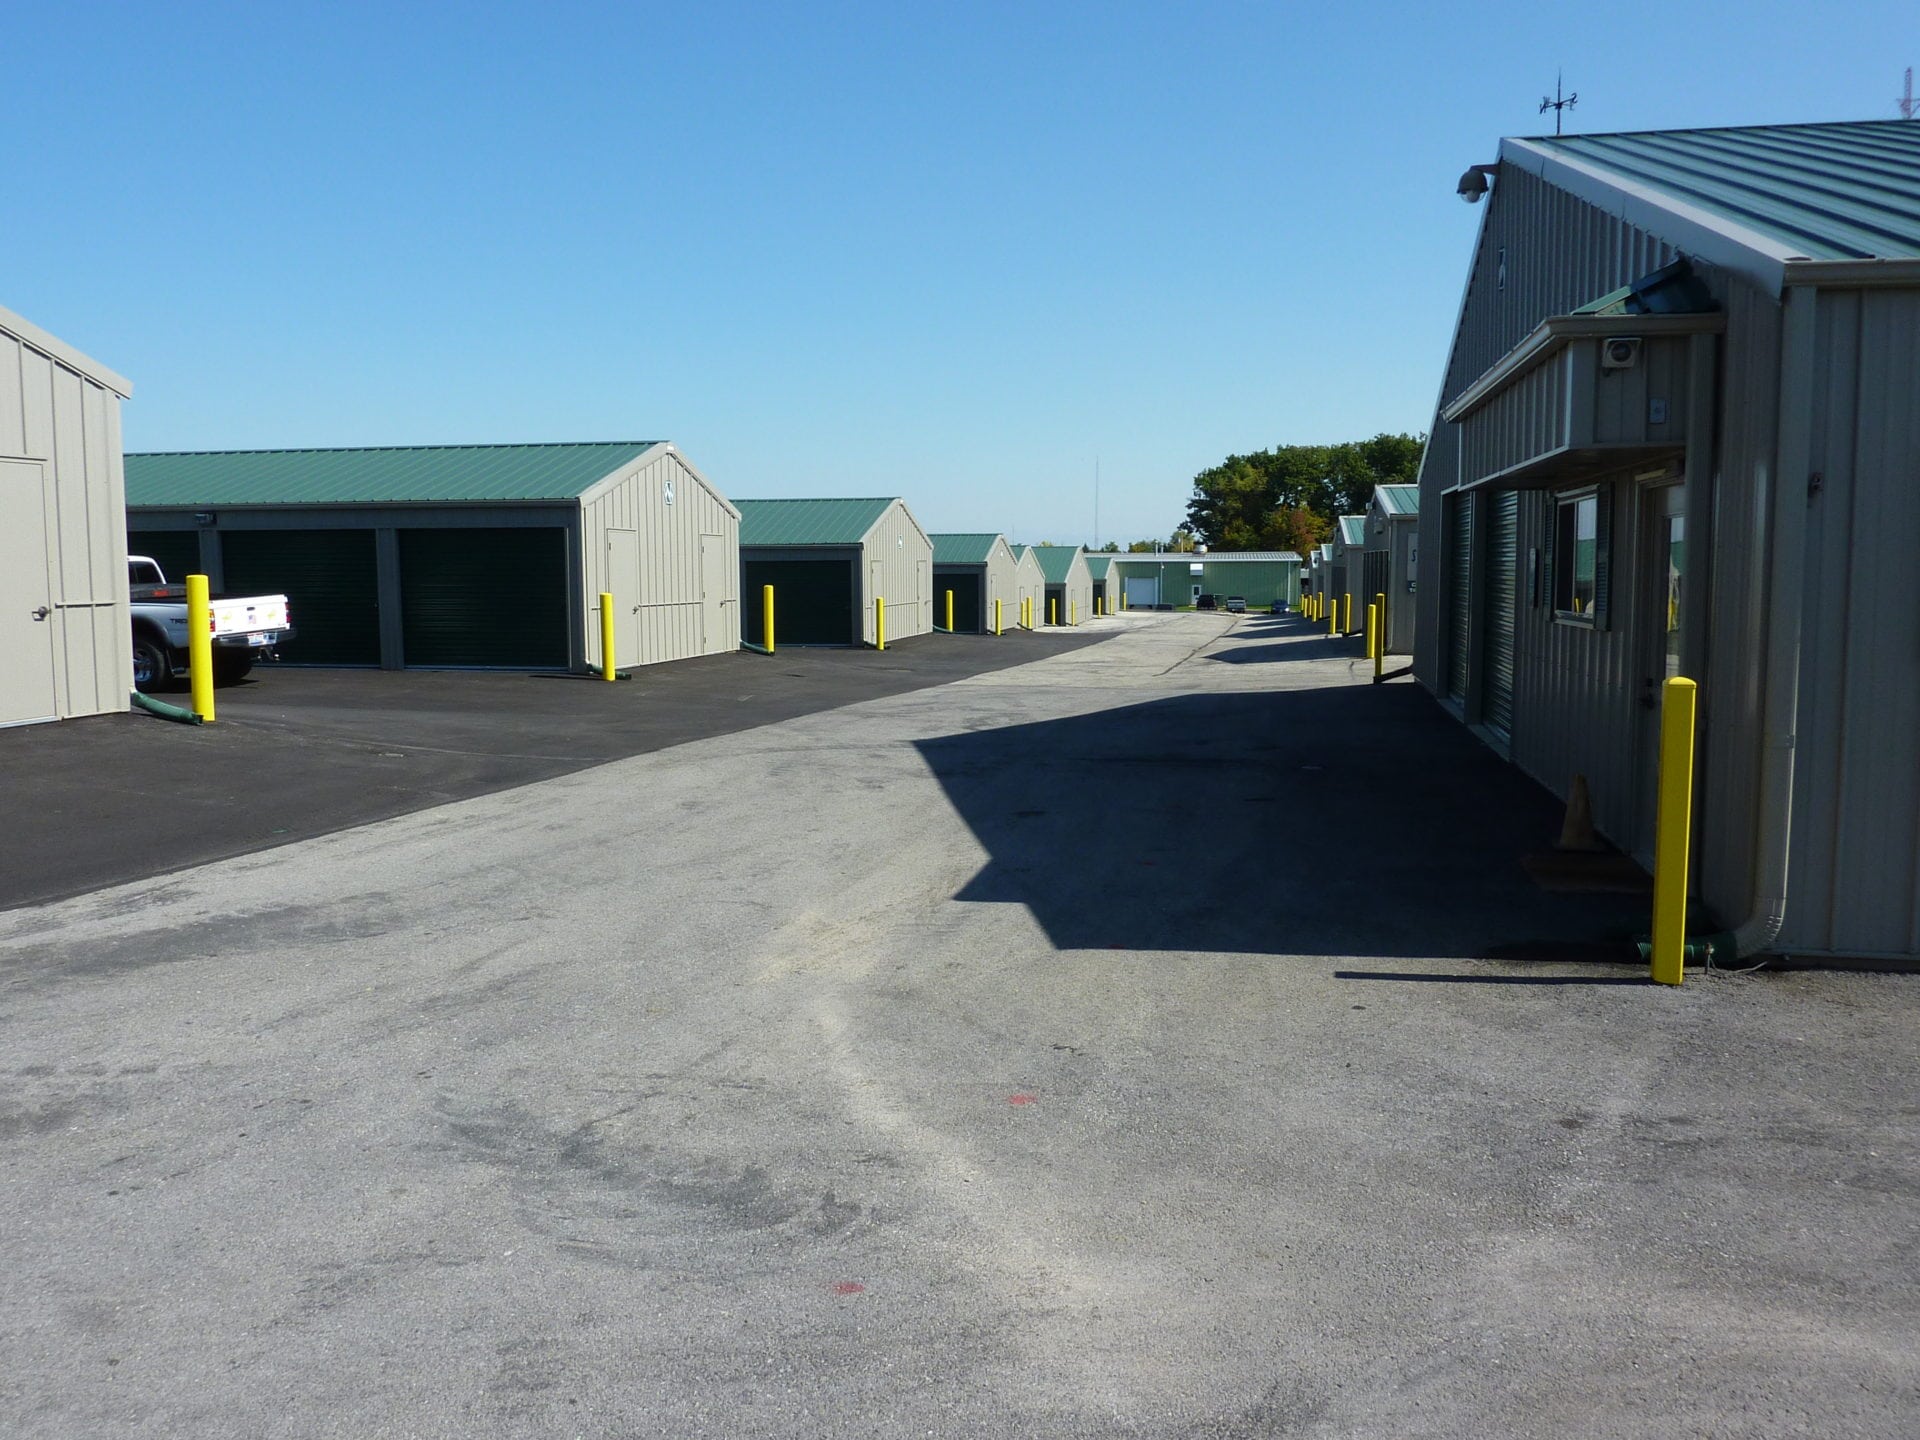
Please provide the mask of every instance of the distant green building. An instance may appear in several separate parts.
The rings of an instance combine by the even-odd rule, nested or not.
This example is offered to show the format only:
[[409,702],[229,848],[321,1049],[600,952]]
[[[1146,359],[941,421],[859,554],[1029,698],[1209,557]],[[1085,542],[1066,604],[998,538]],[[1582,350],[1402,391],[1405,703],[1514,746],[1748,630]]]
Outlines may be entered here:
[[1112,555],[1111,573],[1117,575],[1127,608],[1176,608],[1193,606],[1203,594],[1219,597],[1242,596],[1250,609],[1291,608],[1299,602],[1301,557],[1293,552],[1195,552]]

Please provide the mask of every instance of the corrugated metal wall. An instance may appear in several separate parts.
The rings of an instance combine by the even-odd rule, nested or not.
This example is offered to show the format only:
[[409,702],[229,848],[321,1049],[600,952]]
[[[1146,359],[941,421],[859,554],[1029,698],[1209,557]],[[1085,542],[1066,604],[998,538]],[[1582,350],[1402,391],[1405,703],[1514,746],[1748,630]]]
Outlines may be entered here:
[[[616,663],[652,664],[740,648],[739,523],[735,510],[674,451],[649,451],[612,484],[588,493],[582,503],[583,596],[588,664],[599,664],[598,595],[612,585],[608,530],[639,533],[638,655],[627,656],[616,646]],[[674,495],[670,504],[666,497],[669,482]],[[616,607],[627,602],[616,595]]]
[[[1442,494],[1459,480],[1459,428],[1441,421],[1438,413],[1549,315],[1565,314],[1675,259],[1675,248],[1514,166],[1501,165],[1489,200],[1421,472],[1421,510],[1439,515]],[[1440,617],[1447,609],[1449,591],[1444,545],[1429,545],[1422,554],[1418,593],[1424,598],[1416,616],[1415,671],[1421,683],[1438,695],[1447,691]]]
[[1001,616],[1003,632],[1016,626],[1018,621],[1018,588],[1019,566],[1011,547],[1003,538],[996,541],[989,554],[986,570],[986,586],[983,598],[983,627],[991,631],[993,623],[993,604],[997,598],[1002,604]]
[[1035,627],[1045,621],[1045,580],[1036,557],[1030,551],[1019,559],[1016,569],[1015,602],[1012,613],[1008,618],[1008,625],[1019,624],[1022,604],[1030,604],[1030,616]]
[[871,590],[874,564],[879,565],[880,593],[886,600],[888,642],[931,632],[934,620],[931,540],[899,500],[893,502],[868,533],[860,571],[862,594],[864,638],[869,645],[876,642],[874,594]]
[[1920,677],[1920,605],[1915,602],[1914,555],[1920,527],[1920,290],[1822,291],[1819,297],[1811,463],[1821,482],[1806,506],[1808,563],[1787,923],[1779,947],[1862,955],[1920,955]]
[[1078,624],[1092,616],[1092,577],[1083,555],[1076,555],[1063,588],[1058,620],[1059,625]]
[[0,330],[0,455],[44,461],[47,545],[49,550],[57,715],[63,718],[126,710],[132,685],[131,628],[127,590],[123,458],[118,395],[6,332]]

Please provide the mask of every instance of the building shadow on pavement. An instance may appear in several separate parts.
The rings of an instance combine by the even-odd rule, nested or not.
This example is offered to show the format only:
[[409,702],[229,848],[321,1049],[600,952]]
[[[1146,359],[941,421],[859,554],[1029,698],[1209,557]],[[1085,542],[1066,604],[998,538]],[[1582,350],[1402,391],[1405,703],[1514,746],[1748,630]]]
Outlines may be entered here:
[[1348,684],[1280,692],[1193,694],[1062,719],[985,729],[918,742],[926,762],[990,858],[955,898],[962,902],[1024,904],[1057,947],[1396,958],[1505,956],[1533,961],[1627,961],[1647,917],[1644,901],[1623,895],[1548,893],[1528,877],[1521,858],[1549,847],[1563,818],[1553,797],[1476,741],[1419,689]]

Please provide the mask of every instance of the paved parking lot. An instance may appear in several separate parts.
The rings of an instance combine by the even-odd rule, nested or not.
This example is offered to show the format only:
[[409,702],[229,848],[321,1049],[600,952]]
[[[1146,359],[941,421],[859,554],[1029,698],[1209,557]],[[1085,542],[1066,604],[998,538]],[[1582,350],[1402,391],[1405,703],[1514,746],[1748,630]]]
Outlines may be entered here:
[[[1097,622],[1069,631],[1010,632],[999,637],[931,635],[897,643],[885,651],[792,647],[770,657],[745,652],[632,671],[632,680],[612,684],[582,676],[488,672],[337,670],[263,667],[242,683],[216,692],[216,725],[195,728],[138,713],[0,731],[0,773],[6,774],[9,823],[0,829],[0,909],[43,901],[313,836],[703,738],[948,681],[1094,643],[1105,633]],[[159,697],[185,707],[189,697],[172,692]]]
[[1558,809],[1405,685],[1369,686],[1342,649],[1285,621],[1177,615],[1115,621],[1113,638],[1024,665],[709,738],[0,917],[4,1085],[0,1409],[12,1433],[53,1435],[1250,1437],[1911,1436],[1919,1394],[1920,994],[1906,976],[1714,973],[1655,989],[1619,959],[1643,900],[1541,892],[1519,862],[1554,834]]

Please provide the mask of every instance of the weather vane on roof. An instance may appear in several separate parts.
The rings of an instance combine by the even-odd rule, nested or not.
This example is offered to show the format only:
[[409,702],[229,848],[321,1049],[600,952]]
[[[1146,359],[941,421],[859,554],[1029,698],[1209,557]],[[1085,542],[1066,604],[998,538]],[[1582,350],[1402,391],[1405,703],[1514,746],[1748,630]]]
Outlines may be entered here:
[[1556,136],[1560,135],[1563,113],[1577,105],[1578,94],[1562,95],[1561,73],[1556,71],[1556,92],[1553,98],[1543,97],[1538,111],[1543,114],[1550,109],[1555,112]]

